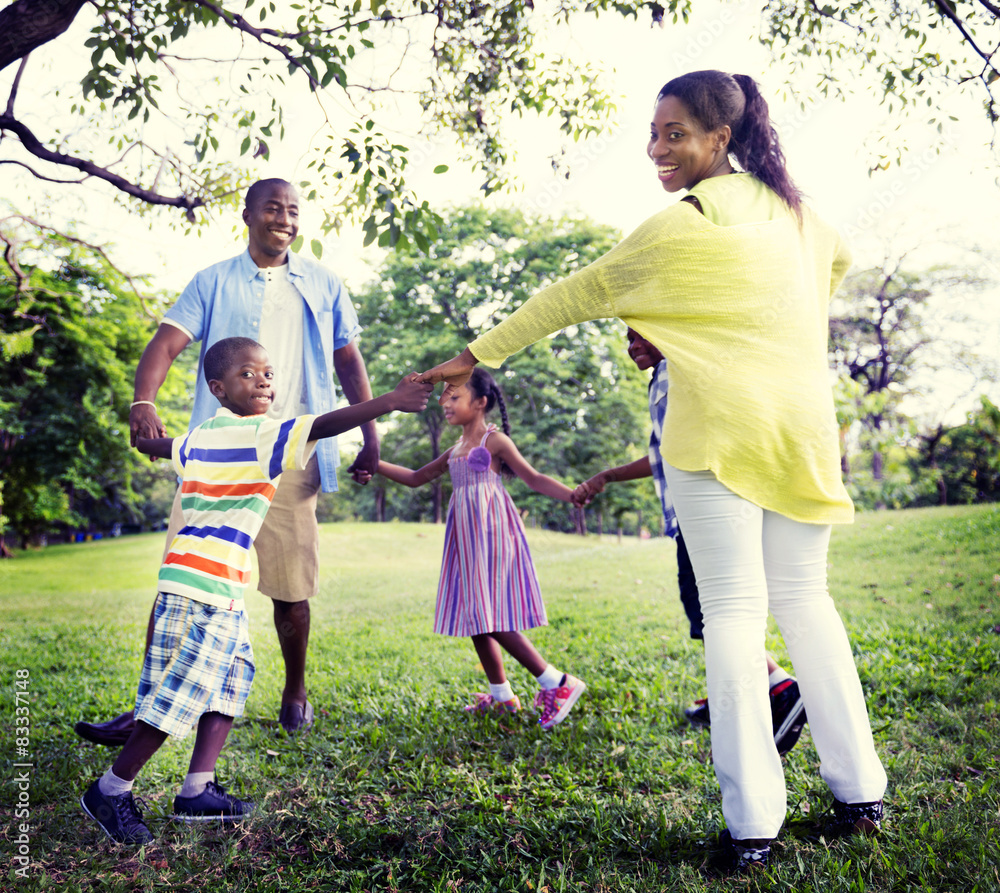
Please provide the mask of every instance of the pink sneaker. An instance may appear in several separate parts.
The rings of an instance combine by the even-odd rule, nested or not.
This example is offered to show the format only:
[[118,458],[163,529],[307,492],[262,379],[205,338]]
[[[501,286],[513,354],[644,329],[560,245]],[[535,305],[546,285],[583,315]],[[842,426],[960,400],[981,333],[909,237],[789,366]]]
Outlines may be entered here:
[[496,701],[490,694],[478,692],[473,695],[473,703],[465,706],[464,711],[473,713],[486,714],[492,712],[514,714],[520,710],[521,705],[519,699],[516,695],[507,701]]
[[539,722],[543,729],[548,730],[562,721],[567,715],[586,688],[586,684],[581,680],[569,674],[565,674],[561,683],[556,689],[541,690],[536,697],[534,705],[543,711]]

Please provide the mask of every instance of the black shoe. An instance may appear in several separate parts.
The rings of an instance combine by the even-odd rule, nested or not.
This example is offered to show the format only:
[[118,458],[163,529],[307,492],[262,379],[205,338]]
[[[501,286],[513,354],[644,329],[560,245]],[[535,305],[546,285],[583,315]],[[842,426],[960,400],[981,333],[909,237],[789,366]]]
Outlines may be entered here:
[[107,796],[101,793],[98,780],[91,785],[80,799],[81,805],[86,814],[96,821],[109,838],[119,843],[142,845],[153,842],[154,838],[142,819],[142,814],[131,792],[116,796]]
[[307,731],[314,725],[314,710],[312,704],[307,700],[304,707],[294,703],[282,705],[279,714],[279,723],[288,735]]
[[784,755],[797,743],[807,719],[804,704],[802,700],[797,682],[793,677],[778,683],[769,691],[774,739],[779,755]]
[[881,832],[884,813],[883,800],[870,802],[847,804],[834,798],[833,808],[834,818],[829,830],[833,836],[843,836],[857,834],[869,836]]
[[137,725],[132,711],[128,711],[107,722],[94,724],[81,721],[75,724],[74,729],[79,736],[98,745],[113,746],[120,746],[126,743]]
[[210,781],[203,792],[195,797],[175,797],[173,819],[189,823],[214,821],[231,822],[239,822],[254,812],[255,805],[250,801],[243,801],[230,794],[226,793],[225,789],[214,781]]
[[735,842],[727,828],[720,833],[719,841],[729,866],[730,871],[737,874],[743,874],[764,869],[768,866],[770,854],[770,841],[757,842],[755,846]]
[[710,716],[709,707],[707,699],[698,699],[683,711],[691,726],[697,729],[704,728],[709,728],[711,723]]

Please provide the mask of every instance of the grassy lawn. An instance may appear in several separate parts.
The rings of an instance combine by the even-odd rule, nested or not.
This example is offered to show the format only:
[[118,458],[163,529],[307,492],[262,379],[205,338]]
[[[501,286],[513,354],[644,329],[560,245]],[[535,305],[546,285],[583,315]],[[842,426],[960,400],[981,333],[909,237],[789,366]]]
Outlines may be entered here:
[[[672,542],[585,538],[528,531],[552,624],[531,636],[546,658],[589,682],[589,690],[565,723],[546,734],[529,712],[498,720],[465,717],[460,707],[485,684],[470,642],[430,634],[443,529],[435,526],[336,524],[322,527],[323,587],[313,606],[309,683],[318,723],[309,735],[289,740],[276,722],[283,673],[268,600],[254,593],[248,600],[258,671],[246,716],[237,722],[219,766],[220,781],[260,804],[257,816],[233,831],[175,826],[164,820],[188,763],[191,739],[167,742],[136,782],[158,843],[139,851],[113,845],[81,811],[77,798],[117,753],[82,742],[71,730],[76,719],[102,720],[132,706],[162,544],[161,533],[49,548],[0,563],[0,642],[4,691],[0,713],[9,775],[16,778],[15,762],[30,762],[30,861],[25,876],[16,876],[18,787],[9,783],[4,802],[5,890],[90,890],[581,891],[773,890],[778,891],[1000,891],[1000,506],[864,514],[853,527],[834,530],[830,583],[853,642],[890,788],[888,830],[878,840],[826,840],[824,829],[831,797],[819,777],[809,730],[785,760],[789,814],[769,871],[751,879],[720,877],[714,841],[722,822],[707,733],[689,730],[680,710],[703,691],[701,645],[690,640],[677,593]],[[31,737],[26,758],[15,755],[15,700],[18,680],[27,682]],[[515,664],[508,672],[524,703],[533,692],[533,681]],[[773,633],[768,647],[783,660],[781,639]]]

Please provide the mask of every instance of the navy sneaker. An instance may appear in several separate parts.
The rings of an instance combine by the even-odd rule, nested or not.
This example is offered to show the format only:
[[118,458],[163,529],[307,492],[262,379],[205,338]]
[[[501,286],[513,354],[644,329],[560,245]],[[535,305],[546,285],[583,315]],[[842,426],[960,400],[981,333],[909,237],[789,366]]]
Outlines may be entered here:
[[807,719],[804,704],[801,697],[797,681],[793,677],[778,683],[769,691],[774,739],[779,755],[785,755],[797,743]]
[[882,829],[882,823],[884,816],[884,810],[883,801],[878,801],[850,804],[834,799],[833,808],[834,817],[830,830],[832,835],[838,836],[858,834],[870,836],[879,833]]
[[99,781],[94,781],[80,799],[81,805],[86,814],[95,820],[108,837],[118,843],[143,845],[154,841],[154,837],[143,821],[141,811],[131,792],[116,796],[106,796],[99,790]]
[[727,828],[720,833],[719,841],[731,871],[737,874],[744,874],[764,869],[768,866],[770,854],[770,841],[755,841],[753,846],[743,842],[739,843],[735,842]]
[[176,796],[174,802],[174,812],[171,818],[188,823],[216,821],[229,822],[239,822],[254,812],[255,805],[250,801],[243,801],[226,792],[224,788],[211,780],[202,793],[194,797]]
[[709,728],[711,723],[710,716],[709,707],[707,699],[698,699],[683,711],[685,715],[692,727],[697,729],[704,728]]

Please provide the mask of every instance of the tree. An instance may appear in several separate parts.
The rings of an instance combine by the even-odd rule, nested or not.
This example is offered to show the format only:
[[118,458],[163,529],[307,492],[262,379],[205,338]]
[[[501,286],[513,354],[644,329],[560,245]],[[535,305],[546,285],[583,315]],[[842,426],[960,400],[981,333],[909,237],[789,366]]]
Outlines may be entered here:
[[965,424],[948,428],[940,424],[933,430],[921,436],[917,472],[921,473],[928,469],[934,477],[939,504],[958,504],[1000,500],[1000,409],[986,397],[981,396],[979,409],[969,412]]
[[[991,359],[979,357],[953,333],[973,328],[973,320],[962,310],[964,294],[982,289],[990,281],[979,273],[947,266],[934,266],[917,273],[904,268],[908,255],[887,256],[880,266],[850,275],[831,305],[830,348],[832,362],[841,377],[835,390],[844,444],[842,466],[846,477],[863,503],[871,498],[876,506],[907,504],[922,497],[927,483],[912,476],[918,422],[907,415],[906,400],[916,397],[927,399],[921,388],[945,371],[960,367],[976,385],[993,376]],[[869,462],[870,476],[851,465],[849,440],[852,429],[857,429],[857,445]]]
[[[427,368],[461,350],[479,333],[508,315],[539,288],[593,261],[616,243],[614,231],[586,221],[565,218],[555,221],[529,220],[517,211],[466,207],[449,211],[446,224],[424,254],[406,250],[389,255],[379,272],[379,280],[355,297],[360,317],[367,322],[362,339],[376,390],[391,387],[405,372]],[[509,360],[495,375],[506,394],[514,441],[533,465],[565,481],[576,482],[604,467],[637,458],[649,437],[645,379],[626,356],[623,326],[607,319],[581,325],[532,346]],[[436,403],[422,414],[401,418],[384,444],[386,459],[420,467],[453,443]],[[381,492],[390,494],[384,515],[442,520],[445,491],[436,487],[413,491],[384,482],[366,497],[377,501]],[[513,482],[510,489],[519,508],[545,525],[572,530],[570,509]],[[656,507],[652,485],[635,489],[631,506]]]
[[[404,97],[425,111],[425,126],[451,131],[483,174],[486,195],[505,184],[508,153],[501,122],[506,115],[557,114],[563,131],[573,139],[600,130],[612,106],[594,71],[569,58],[548,58],[538,49],[537,30],[546,19],[534,13],[532,0],[500,4],[419,0],[307,0],[289,5],[245,0],[225,3],[208,0],[106,0],[88,5],[78,0],[16,1],[0,11],[0,69],[19,64],[0,123],[7,154],[0,162],[24,166],[40,179],[64,184],[94,179],[135,200],[133,207],[164,206],[179,208],[191,223],[203,222],[212,206],[234,201],[250,176],[233,160],[268,153],[268,144],[283,137],[288,111],[277,98],[283,83],[300,84],[315,95],[327,122],[311,158],[308,188],[322,192],[327,207],[326,232],[349,219],[363,222],[368,238],[386,246],[412,238],[424,246],[437,218],[407,187],[408,148],[397,136],[399,109],[382,99]],[[86,15],[90,68],[79,73],[79,87],[54,93],[53,118],[39,120],[30,109],[17,110],[17,94],[34,52],[57,53],[60,35]],[[596,0],[563,0],[553,16],[565,22],[576,11],[615,9],[632,16],[645,4]]]
[[928,345],[929,337],[923,328],[920,313],[932,291],[922,286],[920,277],[902,270],[898,261],[887,260],[884,266],[859,272],[849,277],[832,309],[830,324],[830,347],[835,365],[861,387],[856,393],[859,410],[857,416],[865,433],[864,441],[871,450],[871,473],[877,486],[883,479],[883,455],[887,430],[891,431],[899,420],[899,405],[908,392],[908,380],[919,352]]
[[[263,0],[92,0],[15,0],[0,10],[0,70],[16,67],[0,122],[3,149],[0,164],[20,165],[40,180],[64,185],[95,181],[130,201],[136,212],[159,206],[178,208],[192,225],[205,222],[213,208],[234,202],[250,176],[239,160],[267,153],[294,112],[279,101],[282,84],[301,85],[315,96],[324,122],[310,153],[307,196],[315,192],[327,209],[326,232],[349,220],[362,222],[368,238],[387,246],[412,238],[422,248],[433,235],[437,215],[407,185],[414,133],[400,134],[401,102],[423,110],[423,122],[409,130],[450,132],[482,174],[485,195],[505,185],[510,152],[502,122],[529,113],[554,116],[569,139],[602,130],[614,106],[594,72],[577,59],[544,56],[538,35],[553,23],[568,23],[577,15],[603,13],[677,23],[689,19],[692,1],[562,0],[546,13],[531,0],[491,3],[463,0],[309,0],[285,5]],[[833,67],[855,59],[861,79],[891,103],[949,109],[946,88],[981,90],[989,120],[996,121],[997,64],[994,60],[998,6],[989,0],[887,0],[883,2],[787,0],[766,5],[758,38],[784,63],[788,85],[800,89],[804,71],[816,68],[817,90],[838,92],[844,80]],[[82,39],[91,55],[72,85],[54,84],[46,91],[46,116],[17,104],[20,83],[38,76],[33,57],[56,58],[67,41]]]
[[[786,66],[786,80],[795,92],[842,96],[849,85],[859,81],[880,97],[890,112],[927,105],[930,123],[940,131],[954,111],[954,94],[979,95],[992,132],[999,118],[997,84],[1000,78],[1000,5],[990,0],[831,0],[822,4],[809,0],[783,0],[765,6],[759,40],[771,48],[775,61]],[[893,150],[901,147],[886,143],[879,166],[885,166]],[[803,86],[803,79],[811,77],[815,87]],[[882,139],[892,140],[898,137],[887,133]]]
[[[146,305],[124,279],[82,243],[55,236],[41,243],[24,240],[19,221],[8,218],[0,222],[8,275],[0,280],[0,471],[3,483],[3,520],[24,545],[53,530],[80,527],[107,529],[120,522],[142,522],[147,500],[135,487],[137,477],[173,476],[168,464],[162,462],[155,473],[129,445],[128,416],[135,365],[156,324],[152,315],[160,304]],[[161,393],[165,417],[176,425],[169,399],[183,396],[183,377],[179,369]]]

